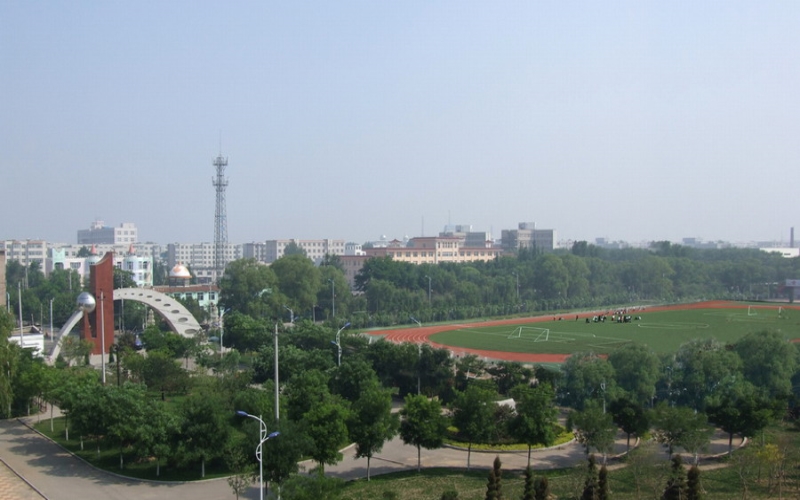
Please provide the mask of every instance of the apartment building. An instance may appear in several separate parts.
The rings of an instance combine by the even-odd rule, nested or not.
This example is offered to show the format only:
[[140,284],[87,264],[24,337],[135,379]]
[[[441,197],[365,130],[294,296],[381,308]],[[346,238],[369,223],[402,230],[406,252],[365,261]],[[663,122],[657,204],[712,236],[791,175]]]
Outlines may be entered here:
[[504,251],[509,252],[515,252],[520,249],[531,249],[535,248],[542,251],[549,252],[555,250],[556,235],[556,231],[552,229],[536,229],[534,222],[523,222],[518,224],[518,229],[508,230],[502,230],[501,237],[501,245]]
[[327,254],[340,256],[345,255],[345,240],[324,239],[312,240],[288,239],[280,239],[278,240],[268,240],[263,243],[251,243],[244,245],[243,254],[245,258],[254,258],[259,261],[269,264],[277,260],[283,256],[287,246],[294,244],[305,252],[306,256],[313,261],[315,265],[319,265]]
[[121,245],[126,245],[138,242],[138,230],[135,224],[128,222],[122,223],[117,227],[105,226],[104,221],[98,220],[92,223],[89,229],[77,230],[77,242],[81,245],[104,244]]

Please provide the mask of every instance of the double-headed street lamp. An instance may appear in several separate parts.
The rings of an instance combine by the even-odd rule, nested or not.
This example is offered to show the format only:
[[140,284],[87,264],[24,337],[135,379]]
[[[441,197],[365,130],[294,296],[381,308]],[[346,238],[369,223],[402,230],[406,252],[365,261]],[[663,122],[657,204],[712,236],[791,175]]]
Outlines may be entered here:
[[283,305],[283,309],[284,308],[290,312],[290,324],[294,324],[294,314],[293,310],[286,305]]
[[336,345],[338,351],[337,366],[341,366],[341,358],[342,350],[340,338],[340,335],[343,330],[350,326],[350,322],[347,322],[344,326],[340,328],[337,332],[335,341],[332,341],[332,344]]
[[263,468],[262,451],[263,443],[278,436],[281,432],[277,431],[268,434],[266,423],[259,417],[249,414],[246,412],[240,410],[236,411],[236,415],[251,418],[256,420],[260,423],[259,443],[256,449],[256,457],[259,462],[260,494],[260,499],[263,500],[264,496]]

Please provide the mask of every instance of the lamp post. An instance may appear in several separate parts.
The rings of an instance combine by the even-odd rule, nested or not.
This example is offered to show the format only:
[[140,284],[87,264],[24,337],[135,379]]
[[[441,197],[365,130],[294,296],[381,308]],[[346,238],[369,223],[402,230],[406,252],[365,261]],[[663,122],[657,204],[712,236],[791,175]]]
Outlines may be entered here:
[[223,342],[224,330],[224,315],[231,310],[229,308],[224,310],[220,313],[219,319],[220,333],[220,356],[222,356],[224,348]]
[[50,337],[52,341],[54,337],[53,330],[53,304],[54,298],[51,298],[49,302],[50,310]]
[[338,330],[336,336],[336,340],[331,342],[337,346],[338,353],[337,362],[337,366],[341,366],[341,358],[342,350],[340,338],[340,335],[343,330],[350,326],[350,322],[348,322]]
[[335,283],[332,279],[328,279],[328,280],[331,284],[332,288],[332,318],[335,318]]
[[18,300],[19,322],[20,348],[24,347],[23,338],[23,321],[22,310],[21,287],[21,280],[18,284]]
[[283,307],[284,308],[290,312],[290,323],[293,324],[294,324],[294,315],[293,310],[284,304]]
[[516,279],[516,295],[517,303],[519,303],[519,274],[515,271],[512,272]]
[[428,282],[428,292],[429,308],[431,304],[431,277],[427,275],[424,277],[427,278]]
[[275,417],[276,423],[279,422],[279,370],[278,331],[278,326],[277,321],[275,325],[274,336],[274,384],[275,406]]
[[251,418],[256,420],[260,423],[259,442],[255,455],[259,463],[260,493],[260,499],[263,500],[264,496],[263,468],[262,451],[263,443],[273,438],[277,437],[280,433],[277,431],[267,434],[267,427],[264,421],[259,417],[249,414],[246,412],[240,410],[235,412],[238,416]]
[[101,362],[102,380],[102,384],[105,385],[106,383],[105,355],[105,332],[104,309],[104,293],[102,289],[100,294],[101,302]]

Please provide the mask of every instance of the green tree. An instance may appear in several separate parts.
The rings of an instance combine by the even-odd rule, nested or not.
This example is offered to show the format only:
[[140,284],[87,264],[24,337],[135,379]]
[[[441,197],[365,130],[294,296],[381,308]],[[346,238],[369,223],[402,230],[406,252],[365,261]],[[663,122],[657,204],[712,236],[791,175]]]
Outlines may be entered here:
[[732,443],[734,434],[738,434],[744,437],[751,438],[764,429],[768,424],[772,415],[772,406],[769,401],[757,395],[748,382],[749,390],[739,396],[729,393],[707,407],[706,413],[710,421],[727,433],[729,438],[729,457],[733,452]]
[[611,352],[608,357],[608,361],[614,369],[616,383],[619,387],[627,392],[633,400],[642,405],[651,403],[655,395],[656,385],[661,372],[661,365],[658,356],[645,345],[637,343],[629,343]]
[[626,448],[626,452],[630,450],[630,438],[633,433],[639,437],[649,430],[650,422],[648,414],[641,406],[634,402],[623,398],[624,399],[618,399],[612,402],[609,409],[614,421],[627,435]]
[[285,387],[284,392],[287,402],[288,418],[295,421],[301,420],[313,407],[322,403],[331,396],[328,387],[328,375],[318,370],[309,370],[300,373],[288,380]]
[[587,468],[583,491],[581,496],[581,500],[599,500],[599,494],[598,473],[594,455],[589,455]]
[[148,352],[147,356],[143,358],[141,369],[141,376],[143,381],[150,391],[161,392],[161,399],[164,400],[167,393],[181,392],[186,390],[189,384],[189,378],[187,372],[179,366],[177,362],[168,355],[165,351],[156,350]]
[[[311,439],[304,431],[301,423],[297,423],[287,419],[281,419],[281,421],[273,427],[279,429],[280,434],[277,439],[271,439],[263,452],[264,456],[263,466],[266,480],[278,485],[279,493],[286,481],[299,471],[299,463],[304,457],[308,456],[313,446]],[[252,443],[258,439],[254,425],[252,437],[248,442],[249,449],[252,453]]]
[[609,500],[611,496],[610,488],[609,484],[608,471],[605,464],[603,464],[600,469],[598,475],[598,487],[597,496],[598,500]]
[[533,370],[524,366],[520,363],[505,361],[501,361],[496,364],[488,367],[486,371],[493,377],[497,385],[498,391],[501,395],[509,395],[512,389],[521,384],[529,384],[533,377]]
[[587,455],[593,447],[605,457],[612,450],[617,429],[613,422],[612,415],[604,412],[597,402],[589,402],[585,407],[583,411],[574,411],[569,414],[568,421],[568,425],[575,430],[576,440],[585,446]]
[[221,310],[230,309],[256,317],[266,315],[270,312],[269,297],[277,285],[277,279],[270,267],[260,263],[254,259],[240,259],[227,264],[224,274],[219,283],[220,289],[219,306]]
[[356,401],[362,395],[364,391],[374,386],[380,384],[377,375],[370,364],[363,360],[351,358],[346,358],[341,366],[334,369],[333,375],[330,379],[331,392],[342,396],[345,400],[352,401]]
[[142,421],[145,423],[137,428],[135,438],[133,442],[137,457],[143,459],[154,458],[156,465],[156,477],[160,477],[160,470],[161,460],[168,457],[172,451],[180,428],[180,421],[177,415],[168,410],[161,404],[152,400],[144,402]]
[[309,454],[313,460],[317,462],[320,475],[324,474],[324,466],[337,464],[343,457],[339,450],[346,442],[348,438],[347,422],[350,417],[350,412],[345,402],[335,397],[328,396],[314,406],[303,415],[302,425],[312,442],[312,447]]
[[702,487],[700,481],[700,471],[697,465],[693,465],[689,470],[687,476],[687,491],[686,500],[700,500],[702,497]]
[[761,331],[748,334],[738,341],[735,346],[736,352],[742,360],[742,371],[746,380],[765,391],[766,395],[770,398],[786,399],[791,395],[792,385],[791,379],[797,370],[797,349],[780,333],[773,331]]
[[485,497],[486,500],[500,500],[503,498],[502,491],[502,486],[501,479],[502,475],[501,462],[497,455],[490,470],[487,482],[487,491]]
[[110,385],[103,388],[100,407],[105,435],[116,443],[119,449],[119,468],[124,469],[123,452],[126,447],[134,443],[142,436],[141,429],[154,424],[145,420],[145,393],[143,387],[132,384],[121,386]]
[[683,462],[680,455],[676,455],[672,459],[671,473],[662,497],[662,500],[682,500],[687,498],[686,472],[683,466]]
[[400,435],[404,443],[417,447],[418,462],[417,471],[421,471],[421,448],[434,449],[442,446],[447,428],[447,422],[442,413],[441,405],[437,400],[429,399],[421,395],[406,395],[405,404],[400,413],[401,417]]
[[556,434],[554,428],[557,422],[557,411],[554,404],[555,393],[548,384],[540,384],[534,388],[523,385],[516,388],[511,392],[516,404],[516,414],[510,425],[510,433],[517,441],[526,443],[528,447],[528,467],[530,467],[532,445],[539,445],[550,446],[555,440]]
[[583,409],[585,404],[589,401],[603,401],[607,395],[614,395],[614,367],[605,359],[600,357],[594,353],[587,353],[575,353],[568,357],[561,369],[564,375],[563,382],[559,388],[560,398],[563,404],[579,410]]
[[[541,476],[535,481],[534,488],[534,500],[549,500],[551,496],[548,477],[546,476]],[[522,500],[528,500],[527,498]]]
[[376,378],[373,384],[364,388],[360,396],[353,404],[350,422],[350,437],[356,445],[356,458],[367,458],[367,480],[370,481],[370,464],[372,456],[381,450],[385,442],[397,434],[399,426],[397,415],[392,413],[392,391],[380,387]]
[[467,387],[464,392],[458,393],[453,404],[453,425],[458,428],[459,436],[468,442],[467,470],[470,470],[470,463],[472,443],[486,442],[493,433],[495,428],[495,422],[494,418],[496,403],[496,394],[492,391],[473,384]]
[[270,265],[277,279],[279,291],[286,296],[288,306],[297,311],[309,310],[316,302],[316,295],[320,287],[320,271],[309,258],[302,254],[285,254]]
[[182,417],[182,427],[180,437],[188,458],[200,459],[201,468],[201,477],[205,477],[205,465],[207,461],[220,455],[231,431],[227,421],[234,409],[228,407],[222,395],[210,389],[205,389],[194,393],[188,396],[181,405]]
[[524,472],[524,488],[522,500],[536,500],[536,494],[534,478],[533,471],[531,467],[527,466]]
[[696,460],[698,452],[709,443],[713,428],[709,426],[706,415],[702,413],[695,413],[691,408],[683,407],[671,407],[661,403],[655,409],[653,415],[654,437],[657,442],[668,448],[668,452],[671,457],[676,446],[684,448],[688,452],[694,454]]
[[740,373],[742,364],[741,359],[736,352],[727,350],[724,345],[713,339],[700,339],[683,344],[676,353],[674,370],[671,371],[673,391],[678,394],[677,403],[683,405],[689,406],[698,411],[704,411],[706,404],[715,391],[723,389],[726,384],[732,384]]

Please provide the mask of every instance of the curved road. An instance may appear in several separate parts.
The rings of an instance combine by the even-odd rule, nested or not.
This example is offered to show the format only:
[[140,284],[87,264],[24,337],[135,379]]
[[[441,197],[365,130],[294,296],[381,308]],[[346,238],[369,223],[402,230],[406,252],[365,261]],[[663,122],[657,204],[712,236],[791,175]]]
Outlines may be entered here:
[[[36,416],[25,419],[0,421],[0,497],[4,500],[132,500],[162,499],[181,500],[216,500],[233,497],[233,493],[225,478],[184,483],[162,483],[127,479],[94,468],[73,456],[48,439],[29,428],[24,422],[35,422]],[[383,450],[371,460],[371,475],[415,469],[417,464],[416,448],[404,445],[398,437],[384,445]],[[585,459],[582,447],[574,442],[556,448],[533,452],[532,464],[535,469],[559,468],[578,464]],[[466,468],[467,454],[464,450],[442,448],[435,450],[422,450],[422,467],[443,467]],[[344,458],[338,465],[326,467],[326,475],[349,479],[366,477],[366,459],[355,459],[353,449],[343,450]],[[504,470],[520,470],[526,468],[527,452],[501,453]],[[491,467],[496,453],[472,452],[471,467],[487,469]],[[712,444],[710,453],[724,453],[727,449],[727,437],[719,434]],[[256,499],[260,496],[256,484],[241,498]],[[620,454],[625,448],[625,436],[618,436],[615,452]],[[307,470],[315,464],[307,462],[302,464]],[[33,488],[25,483],[19,476],[25,479]]]

